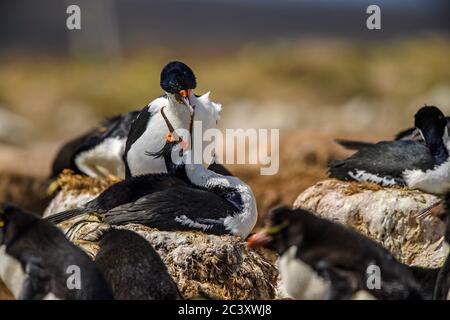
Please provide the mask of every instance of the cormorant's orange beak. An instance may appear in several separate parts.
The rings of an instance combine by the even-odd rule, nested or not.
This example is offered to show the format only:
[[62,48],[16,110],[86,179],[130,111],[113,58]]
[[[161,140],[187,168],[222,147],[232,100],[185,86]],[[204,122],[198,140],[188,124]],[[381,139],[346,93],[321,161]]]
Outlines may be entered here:
[[191,89],[186,90],[182,89],[184,90],[180,90],[179,93],[183,98],[185,98],[189,97],[190,93],[191,93]]
[[179,94],[181,97],[183,104],[188,108],[192,115],[193,112],[193,109],[190,103],[190,99],[189,97],[192,90],[190,89],[184,90],[184,89],[179,91]]

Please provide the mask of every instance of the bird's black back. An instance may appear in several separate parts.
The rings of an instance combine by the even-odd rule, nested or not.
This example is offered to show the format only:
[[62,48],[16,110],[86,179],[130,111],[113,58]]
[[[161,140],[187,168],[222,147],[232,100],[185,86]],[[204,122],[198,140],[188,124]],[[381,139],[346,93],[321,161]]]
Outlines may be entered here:
[[329,168],[330,177],[346,180],[349,178],[349,172],[353,172],[356,170],[363,170],[368,173],[376,174],[380,176],[401,177],[404,170],[420,169],[425,171],[434,167],[434,160],[428,148],[424,145],[418,142],[412,141],[383,141],[360,150],[345,160],[331,161]]
[[109,224],[116,225],[131,223],[137,223],[162,230],[190,230],[195,229],[199,230],[200,228],[189,225],[189,223],[183,224],[177,221],[184,216],[196,222],[209,226],[205,232],[215,234],[223,234],[230,233],[224,227],[222,219],[228,216],[232,216],[239,211],[231,204],[218,194],[186,185],[184,186],[177,186],[163,190],[153,192],[146,195],[133,202],[118,206],[105,213],[105,222]]
[[144,196],[157,191],[162,191],[179,186],[187,185],[184,181],[172,175],[162,173],[160,174],[151,174],[132,177],[114,184],[101,193],[98,197],[87,203],[86,208],[90,210],[95,210],[99,212],[105,212],[121,205],[135,201]]

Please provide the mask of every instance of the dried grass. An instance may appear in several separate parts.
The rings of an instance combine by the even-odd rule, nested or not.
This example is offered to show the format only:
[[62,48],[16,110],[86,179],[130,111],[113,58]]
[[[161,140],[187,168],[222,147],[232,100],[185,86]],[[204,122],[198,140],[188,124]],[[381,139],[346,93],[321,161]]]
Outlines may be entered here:
[[118,182],[121,180],[120,178],[111,176],[105,179],[98,179],[82,175],[76,174],[71,170],[65,169],[60,175],[57,180],[58,185],[59,185],[63,192],[69,192],[75,195],[82,193],[93,195],[97,195],[106,189],[113,184]]

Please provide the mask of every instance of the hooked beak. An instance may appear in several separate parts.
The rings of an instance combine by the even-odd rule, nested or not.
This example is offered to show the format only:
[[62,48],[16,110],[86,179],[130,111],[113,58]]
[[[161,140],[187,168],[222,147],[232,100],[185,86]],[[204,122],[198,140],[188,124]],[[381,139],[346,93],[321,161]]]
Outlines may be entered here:
[[189,98],[192,91],[191,89],[183,90],[185,89],[181,90],[180,89],[179,93],[181,97],[182,101],[191,112],[193,112],[193,109],[190,103],[190,98]]

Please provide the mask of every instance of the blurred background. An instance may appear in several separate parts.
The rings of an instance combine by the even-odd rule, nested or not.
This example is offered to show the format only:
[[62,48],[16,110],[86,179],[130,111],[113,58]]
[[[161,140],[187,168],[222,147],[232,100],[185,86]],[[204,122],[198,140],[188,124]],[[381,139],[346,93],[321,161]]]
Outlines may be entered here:
[[[193,68],[198,78],[198,95],[211,90],[211,99],[223,104],[221,128],[280,128],[280,172],[273,176],[260,176],[258,168],[253,166],[230,166],[231,171],[253,186],[258,201],[260,214],[264,214],[268,208],[282,202],[290,204],[303,189],[326,177],[326,164],[332,160],[349,154],[333,142],[333,138],[353,138],[374,141],[391,138],[397,131],[412,125],[414,112],[424,104],[436,105],[450,115],[450,24],[449,0],[406,0],[388,1],[342,0],[109,0],[0,0],[0,201],[13,201],[39,212],[45,205],[42,183],[48,174],[53,156],[62,143],[97,124],[103,117],[130,110],[140,109],[162,93],[159,84],[159,74],[163,64],[175,59],[183,61]],[[81,30],[68,30],[66,9],[72,3],[81,7]],[[381,7],[381,30],[368,30],[366,9],[372,3]]]

